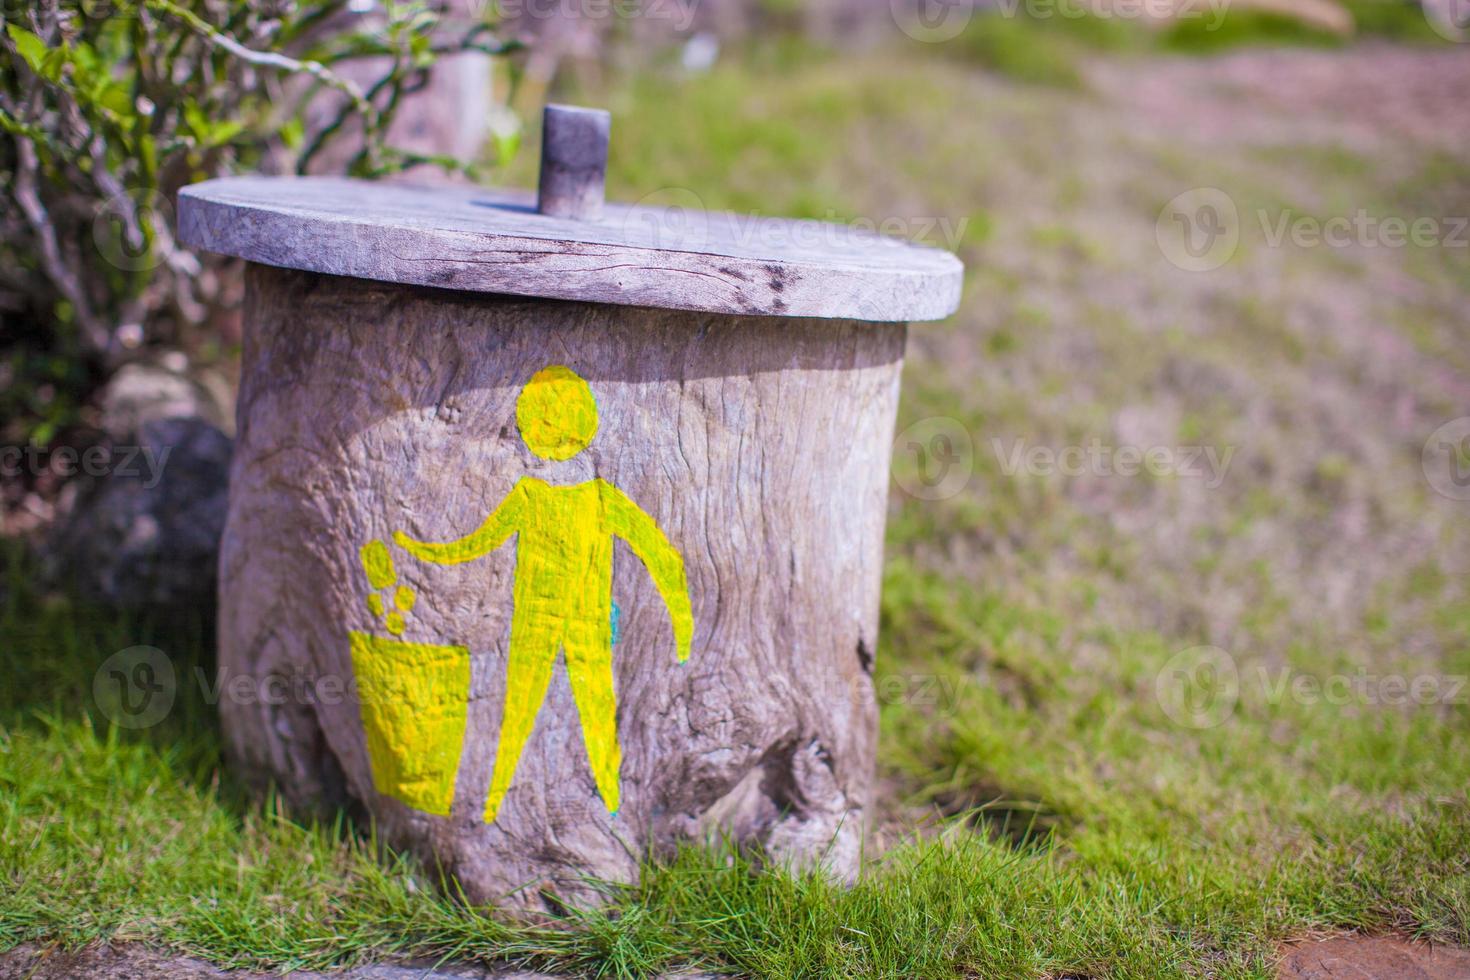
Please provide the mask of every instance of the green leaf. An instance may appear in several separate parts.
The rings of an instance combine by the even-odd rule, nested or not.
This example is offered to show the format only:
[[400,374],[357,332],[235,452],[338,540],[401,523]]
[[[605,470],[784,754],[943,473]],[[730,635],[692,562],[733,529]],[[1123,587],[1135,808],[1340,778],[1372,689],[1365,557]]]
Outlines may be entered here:
[[39,36],[15,24],[8,24],[7,31],[18,52],[34,72],[39,73],[47,51],[45,43]]
[[427,67],[433,64],[434,58],[431,46],[431,37],[427,34],[411,36],[409,45],[413,63],[415,67]]
[[187,102],[183,108],[183,114],[189,129],[192,133],[198,146],[206,149],[226,144],[243,130],[245,126],[244,121],[227,119],[211,120],[195,102]]
[[212,147],[227,144],[243,131],[244,123],[238,120],[218,120],[211,128],[208,143]]
[[131,125],[138,111],[127,85],[113,76],[111,63],[101,56],[88,44],[80,42],[71,50],[71,59],[74,65],[73,81],[79,98],[119,116],[125,125]]
[[187,101],[182,108],[182,113],[184,120],[193,136],[200,142],[204,142],[209,127],[209,123],[202,109],[193,101]]
[[39,35],[13,23],[7,25],[7,31],[18,52],[34,73],[53,82],[60,81],[61,66],[66,60],[65,48],[51,49]]
[[290,119],[280,127],[279,134],[284,144],[291,150],[299,150],[303,144],[305,127],[302,119],[298,116]]
[[492,142],[495,152],[495,161],[497,165],[504,166],[509,164],[514,158],[519,150],[521,139],[521,134],[518,129],[509,131],[492,131]]

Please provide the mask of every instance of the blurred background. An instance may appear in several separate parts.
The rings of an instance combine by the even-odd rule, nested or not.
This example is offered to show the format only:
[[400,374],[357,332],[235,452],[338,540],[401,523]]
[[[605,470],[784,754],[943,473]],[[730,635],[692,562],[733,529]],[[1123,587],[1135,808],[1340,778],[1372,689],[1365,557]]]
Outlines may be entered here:
[[[40,893],[101,862],[85,904],[104,925],[169,908],[182,878],[123,888],[138,857],[75,844],[143,832],[85,823],[67,844],[44,831],[86,809],[90,783],[26,769],[21,754],[117,771],[109,792],[144,813],[158,796],[219,819],[217,847],[256,854],[275,877],[232,895],[246,916],[286,893],[330,932],[343,893],[392,918],[358,890],[372,873],[316,838],[294,837],[231,796],[207,697],[183,682],[171,715],[146,731],[118,736],[91,680],[104,657],[139,643],[165,648],[180,675],[209,667],[215,559],[230,451],[241,304],[240,264],[183,250],[172,237],[178,187],[227,172],[346,173],[377,179],[535,185],[539,111],[548,98],[612,110],[609,199],[846,223],[955,250],[968,270],[961,312],[911,329],[894,466],[878,681],[883,728],[875,850],[907,854],[914,828],[961,827],[981,851],[945,872],[1012,911],[934,952],[936,967],[1035,975],[1101,975],[1166,966],[1194,975],[1271,975],[1283,940],[1362,929],[1470,945],[1470,724],[1470,7],[1460,0],[454,0],[446,5],[214,0],[6,0],[0,51],[0,528],[9,572],[0,587],[9,682],[0,686],[0,781],[19,794],[4,818],[12,871]],[[272,938],[225,936],[182,911],[142,934],[233,962],[342,962],[310,944],[313,926],[260,925]],[[68,935],[76,916],[31,904],[0,939]],[[705,921],[700,941],[726,969],[756,969],[739,943]],[[287,869],[321,847],[336,890],[330,900]],[[831,944],[821,968],[870,973],[878,953]],[[772,948],[798,955],[802,940],[770,922]],[[924,941],[875,912],[895,948]],[[50,842],[21,857],[20,839]]]

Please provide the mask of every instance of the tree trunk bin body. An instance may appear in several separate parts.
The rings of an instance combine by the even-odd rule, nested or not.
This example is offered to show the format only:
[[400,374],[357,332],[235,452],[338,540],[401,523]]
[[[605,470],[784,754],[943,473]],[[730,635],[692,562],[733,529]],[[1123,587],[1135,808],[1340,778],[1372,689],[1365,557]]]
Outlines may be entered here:
[[884,513],[906,320],[947,315],[957,301],[959,264],[948,254],[823,226],[835,243],[796,241],[789,223],[762,220],[736,240],[731,216],[704,216],[697,237],[658,210],[615,208],[593,223],[538,215],[525,200],[481,190],[406,188],[318,178],[239,178],[196,185],[181,196],[181,235],[193,245],[249,259],[237,444],[221,561],[219,650],[226,746],[237,770],[303,808],[363,806],[389,842],[450,873],[472,902],[522,906],[595,900],[587,880],[634,881],[642,857],[717,834],[761,846],[778,859],[851,877],[858,869],[874,761],[877,711],[870,678],[876,654]]

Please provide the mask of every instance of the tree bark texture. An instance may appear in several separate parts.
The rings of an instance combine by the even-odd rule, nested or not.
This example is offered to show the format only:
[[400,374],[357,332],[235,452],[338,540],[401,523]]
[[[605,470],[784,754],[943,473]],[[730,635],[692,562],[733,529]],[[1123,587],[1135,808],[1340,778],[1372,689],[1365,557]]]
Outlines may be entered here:
[[[724,315],[466,293],[251,266],[247,276],[246,336],[228,518],[221,561],[220,662],[225,733],[232,760],[256,784],[272,782],[299,808],[361,804],[390,842],[453,874],[471,901],[526,907],[593,901],[584,878],[635,881],[641,857],[717,833],[762,846],[780,860],[856,874],[874,763],[877,712],[870,680],[877,640],[884,512],[905,327],[856,321]],[[680,663],[669,583],[679,561],[658,563],[654,531],[637,552],[612,503],[589,507],[586,527],[543,515],[535,529],[505,516],[503,545],[486,531],[471,554],[411,544],[466,540],[507,500],[595,484],[604,501],[625,498],[680,558],[693,632],[688,661]],[[595,402],[596,436],[564,460],[531,451],[522,390],[549,366],[584,381]],[[614,733],[593,731],[596,677],[579,657],[582,641],[556,610],[585,607],[602,549],[544,548],[610,527],[621,535],[610,551],[611,623],[587,643],[610,642]],[[511,645],[513,619],[535,604],[554,659],[544,699]],[[505,795],[487,822],[487,797],[508,715],[534,718]]]

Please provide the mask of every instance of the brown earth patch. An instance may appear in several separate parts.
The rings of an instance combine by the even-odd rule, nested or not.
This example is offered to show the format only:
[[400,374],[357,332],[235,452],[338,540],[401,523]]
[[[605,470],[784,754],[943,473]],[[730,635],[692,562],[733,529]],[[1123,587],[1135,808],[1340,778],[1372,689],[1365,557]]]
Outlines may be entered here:
[[1284,946],[1277,980],[1463,980],[1470,977],[1470,950],[1411,942],[1397,936],[1336,936],[1320,941],[1302,941]]
[[[182,980],[364,980],[562,980],[556,976],[504,967],[488,967],[462,963],[435,966],[431,961],[370,964],[334,972],[296,971],[283,974],[240,970],[225,970],[195,958],[153,949],[137,943],[95,945],[68,951],[51,946],[29,943],[0,953],[0,980]],[[660,980],[717,980],[710,974],[681,973],[667,975]]]
[[97,945],[69,951],[35,944],[26,944],[0,954],[0,980],[200,980],[264,980],[281,976],[288,980],[470,980],[537,980],[545,975],[513,971],[500,972],[472,966],[434,966],[428,963],[380,964],[359,967],[340,972],[292,972],[285,974],[224,970],[197,959],[153,950],[138,944]]

